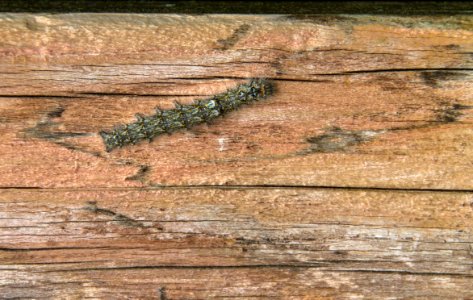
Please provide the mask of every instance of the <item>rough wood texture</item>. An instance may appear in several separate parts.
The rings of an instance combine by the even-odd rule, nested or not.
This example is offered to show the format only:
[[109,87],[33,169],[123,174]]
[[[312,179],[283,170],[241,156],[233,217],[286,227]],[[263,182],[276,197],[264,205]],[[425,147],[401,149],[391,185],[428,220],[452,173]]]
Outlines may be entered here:
[[[0,295],[15,298],[104,298],[122,296],[135,298],[186,299],[220,297],[300,299],[329,298],[472,298],[473,272],[473,16],[441,17],[308,16],[80,14],[1,14],[0,19],[0,205]],[[151,114],[156,105],[169,109],[175,101],[186,103],[230,89],[250,77],[268,77],[278,85],[274,96],[228,115],[212,123],[106,153],[98,132],[133,120],[136,113]]]

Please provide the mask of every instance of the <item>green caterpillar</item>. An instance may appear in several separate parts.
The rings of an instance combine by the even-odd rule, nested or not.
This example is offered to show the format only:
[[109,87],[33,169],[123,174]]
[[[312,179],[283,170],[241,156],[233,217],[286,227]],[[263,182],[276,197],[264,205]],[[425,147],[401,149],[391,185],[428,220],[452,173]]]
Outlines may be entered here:
[[195,125],[206,122],[207,124],[214,119],[238,108],[239,106],[263,99],[272,94],[274,87],[273,83],[265,79],[259,78],[255,78],[244,84],[220,94],[215,95],[210,98],[202,100],[197,100],[190,104],[184,105],[177,103],[174,109],[164,110],[156,108],[156,114],[150,116],[136,115],[137,120],[133,123],[117,126],[111,131],[102,131],[99,133],[103,139],[107,153],[116,148],[131,144],[135,144],[143,140],[147,140],[152,141],[155,137],[165,133],[169,133],[184,128],[190,128]]

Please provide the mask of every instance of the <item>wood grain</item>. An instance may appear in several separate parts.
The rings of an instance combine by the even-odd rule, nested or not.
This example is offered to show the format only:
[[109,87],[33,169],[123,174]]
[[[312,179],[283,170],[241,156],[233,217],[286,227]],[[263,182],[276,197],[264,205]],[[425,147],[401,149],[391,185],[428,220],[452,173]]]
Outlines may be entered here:
[[[123,293],[138,297],[154,296],[159,288],[165,288],[171,298],[205,298],[218,295],[251,297],[255,295],[278,296],[346,296],[360,293],[360,285],[365,292],[386,296],[416,295],[409,290],[416,280],[423,283],[421,296],[437,296],[436,281],[448,286],[443,295],[471,295],[473,244],[473,194],[453,192],[410,192],[292,188],[284,189],[198,189],[176,188],[161,190],[139,190],[135,189],[82,191],[60,190],[41,191],[20,189],[3,191],[0,195],[1,216],[0,221],[0,260],[5,273],[0,290],[13,296],[27,297],[37,287],[29,285],[31,281],[39,283],[38,289],[45,298],[63,293],[62,288],[72,289],[76,295],[101,297]],[[136,276],[137,281],[116,290],[112,287]],[[61,289],[48,290],[50,284],[57,284]],[[378,284],[386,286],[390,280],[390,285],[377,292]],[[203,289],[204,280],[210,283]],[[188,276],[194,277],[189,283]]]
[[[473,32],[467,30],[472,18],[378,18],[376,22],[367,17],[355,17],[322,25],[313,20],[295,20],[276,16],[165,16],[73,15],[2,16],[0,26],[0,33],[4,38],[1,88],[4,144],[0,145],[1,185],[15,187],[105,187],[183,185],[284,185],[448,189],[470,189],[472,180],[471,113]],[[136,113],[151,114],[155,106],[171,107],[176,100],[185,103],[232,88],[247,77],[273,77],[279,91],[266,102],[243,109],[210,125],[159,138],[150,144],[145,143],[106,154],[98,132],[133,120]],[[145,168],[145,176],[135,176]],[[425,28],[423,21],[433,23]]]
[[[72,14],[0,14],[0,250],[0,295],[9,298],[111,298],[202,299],[227,297],[294,299],[369,298],[472,298],[473,270],[473,84],[473,17],[468,15],[407,17],[360,15],[302,16],[264,15]],[[276,84],[276,92],[266,100],[241,109],[214,122],[107,153],[98,132],[134,120],[135,113],[152,114],[155,107],[172,108],[175,101],[186,103],[225,91],[252,77],[267,77]]]

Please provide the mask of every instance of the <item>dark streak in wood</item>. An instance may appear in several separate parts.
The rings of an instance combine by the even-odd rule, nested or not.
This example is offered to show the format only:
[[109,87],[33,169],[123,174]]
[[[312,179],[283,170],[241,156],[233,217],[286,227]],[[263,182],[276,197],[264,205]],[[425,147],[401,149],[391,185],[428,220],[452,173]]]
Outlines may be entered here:
[[54,131],[54,128],[59,126],[61,124],[52,119],[60,118],[64,112],[66,108],[59,106],[47,112],[42,119],[40,119],[34,127],[27,128],[22,131],[25,133],[26,137],[43,139],[51,142],[55,144],[63,147],[72,151],[78,151],[92,155],[96,157],[103,157],[100,153],[96,151],[91,151],[67,141],[64,139],[70,138],[90,136],[92,133],[82,132],[74,132]]
[[452,80],[456,80],[463,77],[467,76],[468,74],[460,72],[454,71],[445,71],[439,70],[437,71],[423,71],[420,73],[421,77],[427,85],[428,85],[435,88],[440,86],[442,81]]
[[462,114],[459,110],[465,109],[464,106],[457,104],[449,105],[451,104],[446,104],[445,106],[440,109],[436,110],[436,119],[438,122],[445,123],[451,123],[457,121],[458,119]]
[[166,294],[166,290],[165,287],[161,287],[158,289],[159,299],[162,300],[166,300],[168,299]]
[[[45,113],[45,118],[39,120],[35,126],[24,130],[27,135],[31,137],[39,138],[51,141],[55,143],[65,145],[63,139],[66,138],[85,136],[91,135],[89,133],[77,132],[55,132],[50,129],[59,125],[59,123],[52,120],[53,119],[61,117],[65,109],[61,105]],[[72,144],[69,146],[73,148]]]
[[146,179],[147,174],[149,174],[150,168],[150,166],[146,165],[140,165],[138,170],[136,174],[125,178],[125,180],[134,180],[139,181],[143,183]]
[[98,207],[96,202],[94,201],[89,201],[85,207],[84,208],[85,210],[90,211],[96,214],[100,214],[113,217],[113,220],[119,222],[119,223],[127,226],[136,227],[146,227],[143,223],[127,216],[120,214],[108,209],[100,208]]
[[217,41],[219,45],[218,49],[223,50],[227,50],[231,48],[249,31],[250,27],[250,25],[246,24],[244,24],[235,29],[231,36],[225,39],[221,39]]
[[343,151],[348,148],[363,142],[371,140],[373,136],[377,135],[380,131],[368,131],[370,130],[362,131],[349,131],[343,130],[338,127],[334,127],[329,129],[323,134],[307,138],[307,140],[310,144],[310,148],[299,154],[306,154],[311,153],[322,152],[326,153],[328,152]]

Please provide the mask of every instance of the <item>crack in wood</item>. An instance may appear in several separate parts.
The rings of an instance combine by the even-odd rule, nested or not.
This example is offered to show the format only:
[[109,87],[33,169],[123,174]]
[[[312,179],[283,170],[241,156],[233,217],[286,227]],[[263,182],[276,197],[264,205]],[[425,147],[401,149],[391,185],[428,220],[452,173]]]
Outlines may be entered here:
[[[209,95],[197,94],[152,94],[130,93],[108,92],[80,92],[77,94],[88,96],[119,96],[119,97],[123,96],[144,97],[178,97],[176,96],[185,97],[205,97]],[[144,84],[141,82],[139,83],[135,83],[138,84]]]
[[79,96],[65,95],[50,95],[26,94],[0,94],[0,98],[36,98],[40,99],[44,98],[47,99],[51,98],[66,99],[79,99],[84,98]]
[[430,276],[453,276],[458,277],[473,278],[473,274],[469,274],[456,272],[428,272],[393,269],[369,269],[365,268],[353,269],[345,269],[330,268],[330,264],[334,261],[338,264],[344,260],[331,261],[333,260],[324,260],[317,262],[313,262],[305,264],[259,264],[225,265],[145,265],[110,267],[82,268],[72,269],[65,269],[45,270],[40,272],[46,273],[67,272],[79,272],[125,270],[156,269],[181,269],[198,270],[207,269],[211,270],[224,269],[322,269],[326,272],[343,272],[370,273],[391,274],[407,275]]
[[391,68],[389,69],[381,69],[359,70],[345,71],[341,72],[329,73],[312,73],[309,75],[319,75],[323,76],[340,75],[367,74],[374,73],[392,73],[415,72],[442,72],[463,71],[467,72],[469,71],[473,71],[473,68]]
[[[422,72],[429,71],[443,71],[448,72],[459,71],[468,72],[473,71],[473,68],[446,68],[440,67],[438,68],[399,68],[379,69],[357,70],[352,70],[337,72],[329,73],[325,72],[321,73],[307,73],[308,76],[349,76],[363,74],[390,73]],[[234,76],[206,75],[201,76],[183,77],[167,77],[167,79],[178,80],[183,80],[196,81],[194,80],[208,81],[218,79],[226,80],[229,79],[235,79],[242,80],[247,79],[247,77],[241,76]],[[277,76],[265,76],[266,79],[275,81],[280,80],[286,80],[306,82],[307,81],[318,81],[314,78],[281,78]],[[276,62],[272,62],[273,66],[278,66],[277,60]],[[280,69],[279,72],[283,72]]]
[[[84,246],[86,247],[48,247],[40,248],[36,247],[22,248],[14,248],[2,247],[1,246],[0,251],[11,252],[26,252],[47,251],[54,251],[75,250],[101,250],[114,249],[118,249],[115,247],[90,247]],[[132,249],[131,246],[130,248],[126,248],[128,249]]]
[[267,184],[229,185],[214,185],[210,184],[182,185],[153,184],[152,186],[142,187],[112,187],[102,188],[98,187],[78,188],[68,188],[64,189],[60,188],[51,188],[22,186],[0,187],[0,190],[28,190],[49,191],[53,190],[58,191],[70,190],[77,191],[101,191],[109,189],[113,189],[117,191],[141,191],[164,190],[170,189],[177,190],[208,189],[240,190],[241,189],[307,189],[348,190],[387,191],[423,192],[431,193],[432,192],[457,193],[473,193],[473,189],[455,189],[433,188],[411,188],[372,186],[351,186],[329,185],[311,185]]

